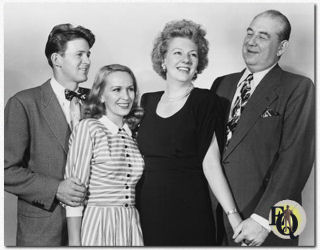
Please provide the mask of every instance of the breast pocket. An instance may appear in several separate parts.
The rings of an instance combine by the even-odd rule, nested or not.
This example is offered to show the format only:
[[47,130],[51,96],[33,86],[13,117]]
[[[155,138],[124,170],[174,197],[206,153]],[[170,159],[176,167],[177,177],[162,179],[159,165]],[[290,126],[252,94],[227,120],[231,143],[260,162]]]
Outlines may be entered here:
[[254,133],[251,133],[253,141],[254,139],[262,150],[262,148],[269,149],[271,148],[274,149],[278,148],[281,138],[283,124],[282,121],[282,116],[278,115],[280,116],[276,116],[264,117],[266,118],[259,117],[259,118],[253,128]]

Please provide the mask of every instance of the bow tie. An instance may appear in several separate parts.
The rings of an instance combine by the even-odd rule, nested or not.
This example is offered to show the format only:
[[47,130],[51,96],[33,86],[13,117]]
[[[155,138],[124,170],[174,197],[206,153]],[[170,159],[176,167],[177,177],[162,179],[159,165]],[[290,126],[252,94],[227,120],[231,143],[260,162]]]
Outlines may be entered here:
[[65,89],[65,98],[70,101],[71,101],[73,97],[75,97],[81,100],[85,100],[90,90],[88,89],[79,87],[78,92],[70,91],[72,90]]

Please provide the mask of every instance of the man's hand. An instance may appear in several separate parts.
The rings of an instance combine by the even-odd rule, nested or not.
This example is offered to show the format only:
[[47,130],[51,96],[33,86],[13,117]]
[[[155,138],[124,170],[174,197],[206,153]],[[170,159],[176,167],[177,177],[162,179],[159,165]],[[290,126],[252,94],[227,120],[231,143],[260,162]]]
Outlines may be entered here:
[[244,242],[246,245],[251,246],[259,246],[264,242],[267,237],[269,233],[267,229],[266,229],[261,225],[257,222],[251,218],[248,218],[240,223],[235,230],[233,237],[236,243]]
[[82,205],[83,202],[86,196],[86,191],[87,191],[86,187],[82,184],[78,178],[72,178],[72,177],[60,182],[56,195],[56,198],[61,202],[69,206],[75,207],[78,206]]

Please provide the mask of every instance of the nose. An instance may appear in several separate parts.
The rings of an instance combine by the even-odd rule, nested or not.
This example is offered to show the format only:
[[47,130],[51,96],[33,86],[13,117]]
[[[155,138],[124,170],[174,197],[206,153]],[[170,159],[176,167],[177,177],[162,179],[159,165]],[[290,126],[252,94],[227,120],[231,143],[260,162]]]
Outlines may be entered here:
[[91,62],[91,61],[88,55],[84,54],[82,57],[82,59],[83,63],[90,64]]
[[252,46],[256,45],[256,42],[257,36],[253,35],[253,36],[247,38],[247,43],[248,45],[252,45]]
[[128,91],[127,90],[123,90],[122,92],[121,90],[121,98],[125,100],[128,100],[130,96],[129,95]]
[[190,64],[191,62],[191,58],[189,54],[185,54],[184,59],[183,57],[183,62],[187,64]]

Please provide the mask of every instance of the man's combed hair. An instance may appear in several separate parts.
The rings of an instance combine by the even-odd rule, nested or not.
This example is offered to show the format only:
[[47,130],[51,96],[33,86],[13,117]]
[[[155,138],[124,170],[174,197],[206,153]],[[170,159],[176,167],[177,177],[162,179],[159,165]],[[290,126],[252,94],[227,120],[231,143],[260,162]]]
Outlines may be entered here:
[[66,24],[60,24],[55,26],[49,34],[45,49],[45,54],[47,58],[48,62],[51,67],[53,67],[53,65],[51,59],[51,55],[54,53],[64,53],[66,49],[66,44],[70,41],[76,39],[81,38],[85,39],[88,43],[90,48],[92,47],[95,42],[95,37],[93,33],[88,29],[85,28],[81,26],[74,26],[68,23]]
[[285,40],[289,41],[291,30],[291,25],[287,17],[280,12],[276,10],[267,10],[257,15],[254,19],[260,16],[268,16],[272,18],[278,19],[283,25],[283,27],[281,31],[278,35],[279,37],[279,41],[281,41]]
[[206,38],[205,39],[206,32],[200,25],[190,20],[184,20],[172,21],[166,24],[163,30],[155,40],[153,48],[151,55],[153,65],[153,69],[164,79],[166,79],[166,72],[162,68],[162,64],[166,54],[168,50],[169,43],[172,39],[177,37],[188,38],[194,42],[197,46],[198,50],[198,56],[199,60],[197,68],[197,73],[199,74],[207,67],[208,63],[208,56],[209,44]]

